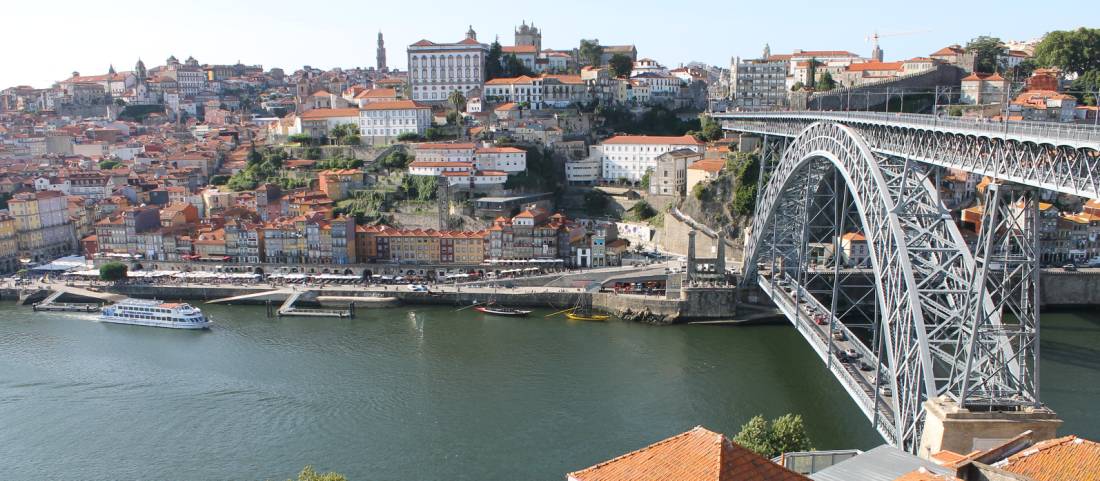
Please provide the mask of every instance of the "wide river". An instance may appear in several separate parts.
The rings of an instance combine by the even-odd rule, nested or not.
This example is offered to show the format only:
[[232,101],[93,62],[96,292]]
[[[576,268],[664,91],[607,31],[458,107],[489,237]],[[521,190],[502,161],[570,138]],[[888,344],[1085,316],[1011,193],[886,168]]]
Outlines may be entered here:
[[[360,311],[357,319],[266,318],[261,307],[203,307],[218,323],[207,333],[97,323],[91,315],[39,313],[6,302],[0,305],[0,461],[4,480],[285,480],[307,464],[343,473],[353,480],[563,480],[565,474],[699,425],[732,435],[753,415],[803,414],[816,449],[869,448],[882,442],[794,329],[784,326],[730,327],[702,326],[653,327],[620,322],[578,323],[536,315],[526,319],[497,318],[443,307]],[[1100,315],[1094,311],[1045,313],[1042,335],[1043,399],[1067,421],[1063,431],[1100,440],[1100,344]]]

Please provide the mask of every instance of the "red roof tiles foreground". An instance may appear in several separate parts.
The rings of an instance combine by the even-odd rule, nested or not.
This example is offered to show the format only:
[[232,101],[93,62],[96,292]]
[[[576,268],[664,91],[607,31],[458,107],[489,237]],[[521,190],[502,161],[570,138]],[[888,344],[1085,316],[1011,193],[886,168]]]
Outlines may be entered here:
[[663,440],[641,449],[568,475],[569,480],[586,481],[800,481],[808,481],[806,477],[789,470],[734,443],[721,434],[710,431],[702,427],[697,427],[689,431]]
[[1038,443],[994,465],[994,467],[1016,474],[1032,477],[1037,481],[1100,481],[1100,443],[1078,438],[1072,435]]

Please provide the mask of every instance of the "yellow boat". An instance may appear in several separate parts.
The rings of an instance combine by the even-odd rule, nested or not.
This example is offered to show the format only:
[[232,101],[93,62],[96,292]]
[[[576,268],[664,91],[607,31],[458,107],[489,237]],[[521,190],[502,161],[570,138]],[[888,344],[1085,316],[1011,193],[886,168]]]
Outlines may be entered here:
[[571,320],[586,321],[606,321],[611,317],[607,315],[593,314],[583,315],[577,314],[570,312],[566,313],[566,317]]

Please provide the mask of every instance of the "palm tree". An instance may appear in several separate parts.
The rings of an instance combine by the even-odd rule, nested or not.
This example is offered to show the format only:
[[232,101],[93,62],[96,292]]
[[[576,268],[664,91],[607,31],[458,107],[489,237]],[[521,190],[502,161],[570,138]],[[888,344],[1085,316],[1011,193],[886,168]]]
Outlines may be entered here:
[[466,102],[466,98],[459,90],[455,90],[451,92],[447,100],[453,105],[456,112],[460,112],[464,109]]

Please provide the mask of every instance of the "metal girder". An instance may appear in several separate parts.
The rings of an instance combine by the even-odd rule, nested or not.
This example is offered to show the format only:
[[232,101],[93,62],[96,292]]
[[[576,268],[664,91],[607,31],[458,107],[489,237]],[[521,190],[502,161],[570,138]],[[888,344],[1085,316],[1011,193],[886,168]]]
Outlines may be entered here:
[[965,312],[969,320],[960,336],[956,362],[965,368],[956,372],[950,391],[957,394],[956,400],[960,406],[990,408],[1030,405],[1039,406],[1039,305],[1038,200],[1034,189],[1017,185],[993,183],[986,190],[979,236],[976,246],[974,268],[971,274],[972,300],[978,298],[974,293],[984,290],[991,293],[992,304],[984,304],[971,301]]
[[[807,126],[788,147],[759,198],[751,232],[745,251],[745,279],[752,279],[757,269],[765,269],[772,284],[778,276],[795,280],[799,297],[806,289],[806,250],[815,218],[834,210],[817,202],[824,181],[834,172],[841,178],[858,215],[858,224],[866,238],[876,285],[878,329],[875,342],[867,351],[880,353],[871,360],[880,366],[882,385],[893,388],[887,404],[879,402],[876,388],[875,401],[857,400],[879,430],[888,425],[892,431],[883,437],[910,451],[916,450],[923,424],[923,400],[942,395],[960,395],[958,379],[974,379],[959,372],[960,337],[969,332],[974,317],[967,318],[967,308],[978,304],[987,312],[997,311],[985,288],[971,288],[976,263],[952,219],[942,205],[928,167],[915,161],[874,152],[857,129],[835,123],[819,122]],[[1017,356],[1006,342],[988,346],[1006,359]],[[988,316],[989,325],[1000,326],[999,312]],[[982,364],[992,356],[974,357]]]
[[874,152],[887,155],[906,157],[924,163],[946,167],[1052,191],[1096,199],[1100,199],[1100,129],[1083,126],[1062,126],[1055,124],[998,123],[941,119],[932,116],[911,114],[888,116],[877,114],[814,112],[795,112],[789,113],[762,112],[758,113],[717,113],[714,117],[726,120],[724,127],[731,130],[775,136],[794,137],[814,121],[839,121],[858,131]]

